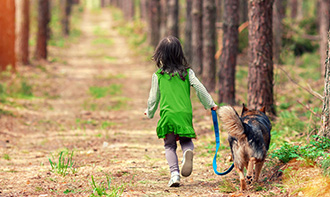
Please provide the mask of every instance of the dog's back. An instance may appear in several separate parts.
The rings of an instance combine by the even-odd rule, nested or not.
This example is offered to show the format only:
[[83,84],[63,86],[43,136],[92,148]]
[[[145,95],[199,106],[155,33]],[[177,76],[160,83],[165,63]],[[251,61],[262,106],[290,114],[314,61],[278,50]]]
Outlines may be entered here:
[[235,165],[240,174],[241,184],[241,190],[246,188],[246,185],[243,174],[243,181],[241,175],[245,166],[247,169],[249,165],[249,167],[247,175],[248,179],[251,179],[249,182],[253,181],[251,176],[254,164],[258,165],[261,164],[261,166],[258,172],[256,172],[256,176],[255,180],[258,180],[259,173],[263,163],[266,157],[270,142],[271,135],[270,137],[271,124],[268,118],[265,114],[265,109],[263,108],[259,110],[249,110],[243,104],[243,108],[241,118],[233,108],[229,106],[225,106],[220,108],[220,117],[223,123],[223,127],[229,133],[228,139],[233,157]]

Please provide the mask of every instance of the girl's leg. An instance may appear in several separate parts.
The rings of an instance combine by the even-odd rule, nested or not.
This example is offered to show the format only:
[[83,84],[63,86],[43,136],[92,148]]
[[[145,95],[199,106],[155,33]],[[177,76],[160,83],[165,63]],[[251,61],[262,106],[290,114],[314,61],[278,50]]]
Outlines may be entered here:
[[175,136],[172,132],[171,134],[167,134],[165,140],[164,138],[165,156],[166,157],[171,173],[175,172],[179,173],[178,158],[176,152],[177,147],[176,138],[176,134]]
[[183,153],[183,161],[181,169],[181,175],[185,177],[187,177],[191,175],[193,167],[193,153],[194,145],[191,139],[192,138],[183,137],[181,137],[179,138],[181,146]]
[[179,138],[181,147],[183,153],[187,150],[189,149],[192,150],[194,149],[194,145],[191,138],[185,137],[181,137]]

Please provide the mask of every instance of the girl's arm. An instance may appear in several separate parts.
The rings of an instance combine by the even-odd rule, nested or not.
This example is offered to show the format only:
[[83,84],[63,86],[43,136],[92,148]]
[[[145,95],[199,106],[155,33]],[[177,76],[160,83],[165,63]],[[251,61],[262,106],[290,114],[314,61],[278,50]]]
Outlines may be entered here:
[[214,110],[218,109],[217,108],[217,106],[214,102],[211,96],[207,91],[205,87],[203,85],[198,79],[195,75],[194,71],[191,69],[189,69],[189,81],[191,86],[193,86],[196,91],[198,97],[200,101],[203,105],[205,109],[209,109],[211,108]]
[[156,74],[154,73],[152,76],[152,80],[151,87],[148,100],[148,106],[145,112],[145,116],[146,114],[150,119],[153,118],[156,111],[157,110],[160,99],[160,93],[158,83],[158,78]]

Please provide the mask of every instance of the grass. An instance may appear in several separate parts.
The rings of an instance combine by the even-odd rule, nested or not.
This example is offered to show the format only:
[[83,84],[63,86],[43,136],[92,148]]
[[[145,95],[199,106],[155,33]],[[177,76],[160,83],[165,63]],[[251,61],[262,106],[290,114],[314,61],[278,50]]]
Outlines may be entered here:
[[[73,167],[74,162],[72,160],[73,154],[73,150],[70,155],[69,152],[62,151],[59,153],[58,162],[56,162],[54,156],[52,155],[53,160],[52,161],[49,157],[49,162],[51,166],[53,172],[54,172],[63,176],[65,176],[69,173],[68,170],[69,169],[71,169],[72,174],[75,174],[77,171],[77,169]],[[66,160],[65,155],[67,155],[67,159]]]
[[89,88],[89,92],[91,95],[93,97],[97,99],[102,98],[109,95],[118,95],[122,93],[122,85],[120,84],[112,84],[109,86],[101,87],[97,86],[93,86]]
[[92,195],[90,196],[106,196],[117,197],[121,196],[124,190],[125,189],[124,184],[122,184],[118,186],[111,186],[111,183],[112,179],[109,174],[105,173],[105,175],[106,181],[102,181],[98,183],[95,180],[93,175],[91,175],[91,181],[92,191]]

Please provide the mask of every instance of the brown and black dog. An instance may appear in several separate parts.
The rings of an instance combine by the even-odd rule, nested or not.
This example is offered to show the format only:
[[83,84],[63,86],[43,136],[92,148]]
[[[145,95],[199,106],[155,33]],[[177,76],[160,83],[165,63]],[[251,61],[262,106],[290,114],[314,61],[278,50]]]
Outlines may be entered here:
[[[221,107],[219,111],[221,120],[223,124],[223,128],[229,133],[228,140],[230,145],[235,167],[240,177],[240,191],[245,190],[247,187],[246,183],[250,184],[253,180],[257,182],[268,151],[270,142],[271,136],[270,132],[272,127],[269,118],[265,114],[265,106],[259,110],[249,110],[243,103],[243,107],[241,117],[237,113],[233,108],[229,106],[225,106]],[[244,171],[244,166],[247,170],[246,176],[247,180],[245,182]],[[254,177],[251,176],[254,174]]]

